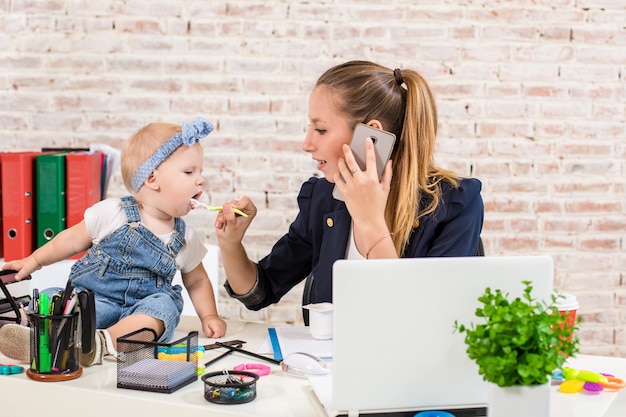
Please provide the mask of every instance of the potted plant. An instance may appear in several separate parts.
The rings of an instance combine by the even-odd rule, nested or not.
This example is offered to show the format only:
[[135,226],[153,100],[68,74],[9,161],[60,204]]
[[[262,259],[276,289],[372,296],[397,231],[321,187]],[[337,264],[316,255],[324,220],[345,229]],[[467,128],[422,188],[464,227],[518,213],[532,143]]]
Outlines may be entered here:
[[[532,286],[531,281],[523,281],[524,287],[523,295],[512,300],[500,290],[487,288],[477,300],[483,305],[476,309],[475,315],[484,321],[477,324],[466,325],[455,322],[455,328],[465,335],[464,341],[467,347],[467,354],[478,366],[479,374],[489,383],[489,416],[505,415],[509,417],[517,415],[549,416],[549,385],[551,373],[563,365],[567,358],[578,352],[579,339],[573,335],[578,326],[566,324],[566,315],[560,314],[556,304],[559,295],[552,295],[550,304],[531,298]],[[541,391],[541,400],[531,400],[523,394],[520,398],[519,391],[534,391]],[[506,395],[505,404],[512,407],[512,410],[500,411],[500,404],[493,395]],[[532,405],[538,406],[538,410],[527,410]]]

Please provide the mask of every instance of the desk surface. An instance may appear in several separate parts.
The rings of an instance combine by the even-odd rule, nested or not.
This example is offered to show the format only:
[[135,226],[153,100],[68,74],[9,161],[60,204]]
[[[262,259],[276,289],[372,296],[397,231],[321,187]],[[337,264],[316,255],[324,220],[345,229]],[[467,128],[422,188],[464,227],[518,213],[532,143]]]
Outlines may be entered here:
[[[257,383],[257,398],[250,403],[234,405],[213,404],[204,399],[204,384],[200,379],[170,394],[150,392],[117,388],[117,369],[115,361],[106,361],[103,365],[84,368],[82,376],[74,380],[61,382],[42,382],[32,380],[24,374],[8,376],[0,375],[0,407],[3,415],[29,414],[27,410],[33,398],[40,404],[63,404],[56,414],[54,407],[42,414],[48,417],[68,415],[67,405],[72,406],[72,414],[85,412],[91,416],[166,416],[205,417],[209,415],[217,417],[272,416],[297,417],[316,417],[325,415],[322,408],[310,390],[307,380],[283,374],[278,365],[269,364],[272,370],[270,375],[261,377]],[[241,339],[247,342],[243,348],[256,353],[267,337],[267,325],[229,321],[227,337],[219,340]],[[220,360],[207,369],[208,372],[230,369],[239,364],[260,361],[236,352]],[[183,316],[176,337],[184,337],[188,331],[201,329],[196,317]],[[207,351],[201,362],[203,363],[225,351],[223,348]],[[199,338],[200,345],[213,343],[213,339]],[[7,364],[9,360],[0,355],[0,363]]]
[[[28,410],[34,398],[38,404],[59,404],[60,399],[69,400],[73,410],[79,414],[83,410],[93,416],[130,415],[133,411],[148,416],[171,416],[183,414],[187,417],[203,416],[245,417],[249,416],[322,417],[326,415],[306,380],[284,374],[278,365],[271,365],[272,373],[259,379],[257,386],[257,398],[248,404],[224,405],[210,403],[204,399],[204,386],[201,379],[170,394],[155,393],[117,388],[117,370],[115,361],[106,361],[104,365],[85,368],[82,376],[76,380],[61,382],[45,382],[33,381],[24,374],[8,376],[0,375],[1,408],[4,415],[23,413]],[[551,417],[614,417],[626,415],[626,393],[619,396],[617,392],[604,392],[598,395],[568,394],[559,393],[556,387],[552,387]],[[263,324],[229,321],[227,337],[221,340],[241,339],[246,341],[245,349],[256,352],[266,339],[268,326]],[[571,366],[601,372],[610,372],[626,379],[626,359],[580,355],[570,360]],[[253,358],[238,353],[234,353],[213,364],[207,371],[230,369],[240,363],[259,362]],[[193,317],[184,317],[176,337],[183,337],[188,331],[199,329],[199,321]],[[67,415],[67,407],[58,407],[58,414],[53,406],[44,413],[49,417]],[[202,363],[222,353],[222,348],[207,352]],[[200,338],[199,344],[213,343],[212,339]],[[10,361],[0,355],[0,363],[6,364]]]

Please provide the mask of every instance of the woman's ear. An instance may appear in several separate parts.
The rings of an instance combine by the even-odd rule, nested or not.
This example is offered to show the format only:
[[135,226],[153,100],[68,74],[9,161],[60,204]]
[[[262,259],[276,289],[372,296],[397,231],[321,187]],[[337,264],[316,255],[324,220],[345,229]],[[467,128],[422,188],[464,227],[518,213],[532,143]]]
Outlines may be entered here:
[[376,119],[371,119],[367,124],[368,126],[373,127],[380,130],[384,130],[382,123],[378,120]]

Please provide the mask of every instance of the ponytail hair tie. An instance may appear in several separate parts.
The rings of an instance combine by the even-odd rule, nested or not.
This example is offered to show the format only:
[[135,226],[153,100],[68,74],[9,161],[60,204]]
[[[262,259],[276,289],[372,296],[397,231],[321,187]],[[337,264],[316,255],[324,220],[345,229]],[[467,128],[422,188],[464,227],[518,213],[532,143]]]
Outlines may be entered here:
[[396,82],[398,86],[401,86],[404,82],[401,71],[399,68],[395,68],[397,69],[394,69],[394,77]]

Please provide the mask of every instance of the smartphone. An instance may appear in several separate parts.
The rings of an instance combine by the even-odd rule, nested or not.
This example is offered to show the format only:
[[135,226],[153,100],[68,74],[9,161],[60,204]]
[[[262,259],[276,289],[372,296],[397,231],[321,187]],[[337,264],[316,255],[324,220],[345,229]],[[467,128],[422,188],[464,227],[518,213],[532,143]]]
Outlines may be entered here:
[[[365,170],[366,164],[365,139],[371,137],[374,145],[376,159],[376,165],[379,181],[381,179],[385,166],[391,155],[395,142],[396,138],[394,134],[386,131],[380,130],[359,122],[355,128],[351,139],[350,146],[356,161],[361,170]],[[338,200],[345,201],[340,192],[336,184],[333,191],[333,197]]]

